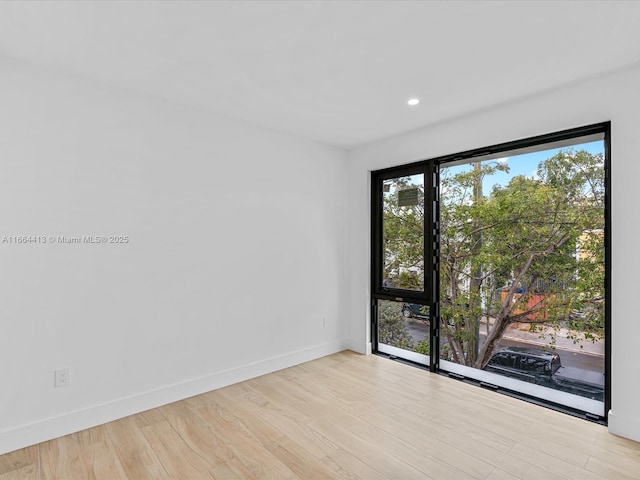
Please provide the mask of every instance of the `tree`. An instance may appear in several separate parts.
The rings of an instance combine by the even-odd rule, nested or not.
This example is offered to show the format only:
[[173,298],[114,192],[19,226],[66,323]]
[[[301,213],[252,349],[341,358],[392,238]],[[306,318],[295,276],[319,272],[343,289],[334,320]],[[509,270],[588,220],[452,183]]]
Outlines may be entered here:
[[[424,189],[421,175],[393,179],[386,182],[383,200],[383,209],[384,281],[386,286],[404,289],[421,291],[424,287],[424,238],[423,234],[424,222]],[[379,303],[378,322],[378,337],[380,342],[400,348],[428,355],[429,347],[428,337],[415,343],[408,329],[402,313],[402,303],[382,301]],[[408,195],[403,198],[403,193]]]
[[[566,149],[539,163],[535,176],[513,176],[507,185],[497,185],[489,192],[482,192],[483,181],[509,169],[505,164],[494,161],[476,162],[466,171],[441,168],[440,203],[440,308],[443,355],[451,361],[480,368],[485,366],[509,326],[517,322],[540,326],[566,327],[575,333],[574,342],[580,343],[601,338],[604,325],[604,156]],[[383,210],[384,279],[388,286],[421,291],[424,267],[424,190],[417,177],[402,177],[386,182]],[[398,313],[386,318],[379,328],[387,330],[381,336],[401,348],[424,350],[429,344],[413,345]],[[399,199],[403,190],[414,190],[418,201],[403,204]],[[486,329],[485,342],[480,346],[479,327],[482,323]]]
[[407,326],[401,313],[401,304],[395,302],[381,301],[378,305],[378,340],[382,343],[404,349],[414,349],[413,340],[408,330]]
[[[440,264],[442,329],[451,361],[480,368],[486,365],[507,327],[515,322],[536,324],[569,325],[582,333],[575,341],[599,338],[603,323],[604,274],[603,262],[604,186],[603,157],[583,151],[564,150],[539,164],[536,178],[516,176],[505,186],[496,186],[488,196],[479,195],[478,182],[507,167],[497,162],[486,162],[470,171],[441,176],[441,260]],[[482,319],[487,327],[487,337],[478,350],[478,324]]]
[[[383,214],[384,274],[385,280],[389,286],[411,290],[421,290],[423,286],[424,257],[423,252],[424,240],[423,236],[424,218],[424,190],[422,184],[415,184],[412,177],[402,177],[391,180],[386,184],[389,191],[384,193]],[[416,194],[415,201],[408,205],[404,205],[399,200],[400,192],[414,190]]]

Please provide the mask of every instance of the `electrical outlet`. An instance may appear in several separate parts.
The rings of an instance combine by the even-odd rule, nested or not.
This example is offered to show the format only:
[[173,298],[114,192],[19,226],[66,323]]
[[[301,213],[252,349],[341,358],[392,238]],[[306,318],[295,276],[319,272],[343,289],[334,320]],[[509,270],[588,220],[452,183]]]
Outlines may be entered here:
[[328,326],[328,322],[326,318],[327,317],[323,317],[323,327],[327,327]]
[[65,369],[55,370],[55,380],[54,385],[56,388],[68,386],[70,381],[70,373],[68,368]]

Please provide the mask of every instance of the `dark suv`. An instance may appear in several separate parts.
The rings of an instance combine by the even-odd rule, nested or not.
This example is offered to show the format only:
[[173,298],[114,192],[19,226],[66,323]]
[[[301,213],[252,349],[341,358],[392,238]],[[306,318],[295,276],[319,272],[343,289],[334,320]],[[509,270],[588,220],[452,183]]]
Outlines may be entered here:
[[562,366],[559,354],[535,348],[519,347],[506,347],[494,353],[484,370],[531,383],[537,384],[600,401],[604,401],[604,375],[597,372],[571,367]]
[[521,347],[508,347],[495,352],[488,363],[484,368],[485,370],[514,378],[532,383],[547,385],[552,375],[562,366],[560,358],[558,354],[545,351],[540,349]]
[[428,307],[423,305],[412,303],[404,303],[402,309],[402,313],[405,318],[415,318],[424,320],[428,320],[429,318],[428,312]]

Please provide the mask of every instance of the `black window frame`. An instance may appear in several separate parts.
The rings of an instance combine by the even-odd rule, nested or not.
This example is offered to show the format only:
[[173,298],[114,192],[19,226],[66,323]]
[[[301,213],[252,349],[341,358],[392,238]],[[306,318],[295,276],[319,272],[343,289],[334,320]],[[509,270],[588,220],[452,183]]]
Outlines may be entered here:
[[373,255],[371,286],[373,294],[378,298],[424,304],[431,299],[428,289],[427,260],[430,250],[425,236],[423,256],[425,264],[423,271],[423,291],[403,289],[383,286],[383,267],[384,261],[382,248],[383,238],[382,211],[383,207],[383,191],[382,187],[384,180],[401,177],[423,174],[424,182],[425,226],[432,221],[432,217],[427,210],[427,206],[433,201],[433,195],[429,192],[433,189],[430,184],[425,166],[421,163],[405,166],[399,169],[392,168],[372,173],[372,209],[374,213],[372,217],[372,251],[378,253]]
[[[428,306],[430,314],[430,371],[440,373],[439,356],[440,349],[439,340],[440,319],[439,290],[439,196],[438,192],[440,167],[455,162],[462,162],[497,154],[515,151],[595,135],[603,135],[605,188],[604,210],[605,226],[604,230],[605,260],[605,376],[604,417],[595,419],[590,413],[585,417],[606,424],[611,404],[611,120],[599,123],[558,131],[433,158],[371,172],[371,302],[372,308],[371,337],[373,352],[377,354],[377,301],[382,300],[417,303]],[[424,235],[424,292],[383,287],[382,213],[383,181],[387,179],[424,173],[424,200],[425,204]],[[554,405],[541,399],[533,398],[529,400],[569,413],[580,414],[560,405]],[[516,392],[511,392],[514,396],[524,397]]]

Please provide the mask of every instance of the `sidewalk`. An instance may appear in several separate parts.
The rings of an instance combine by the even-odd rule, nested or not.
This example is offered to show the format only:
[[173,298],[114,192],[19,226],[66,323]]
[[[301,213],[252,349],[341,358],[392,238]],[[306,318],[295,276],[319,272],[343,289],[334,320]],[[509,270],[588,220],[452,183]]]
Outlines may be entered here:
[[[568,338],[570,334],[577,336],[577,332],[565,328],[561,328],[555,332],[555,347],[565,350],[588,355],[600,356],[604,356],[605,347],[605,343],[604,339],[600,339],[594,342],[587,339],[574,343],[574,339]],[[550,327],[545,327],[539,332],[530,332],[527,328],[531,324],[518,324],[508,327],[503,336],[504,339],[516,340],[538,346],[548,346],[551,342],[554,329]],[[482,322],[480,328],[480,332],[486,332],[486,322]]]

